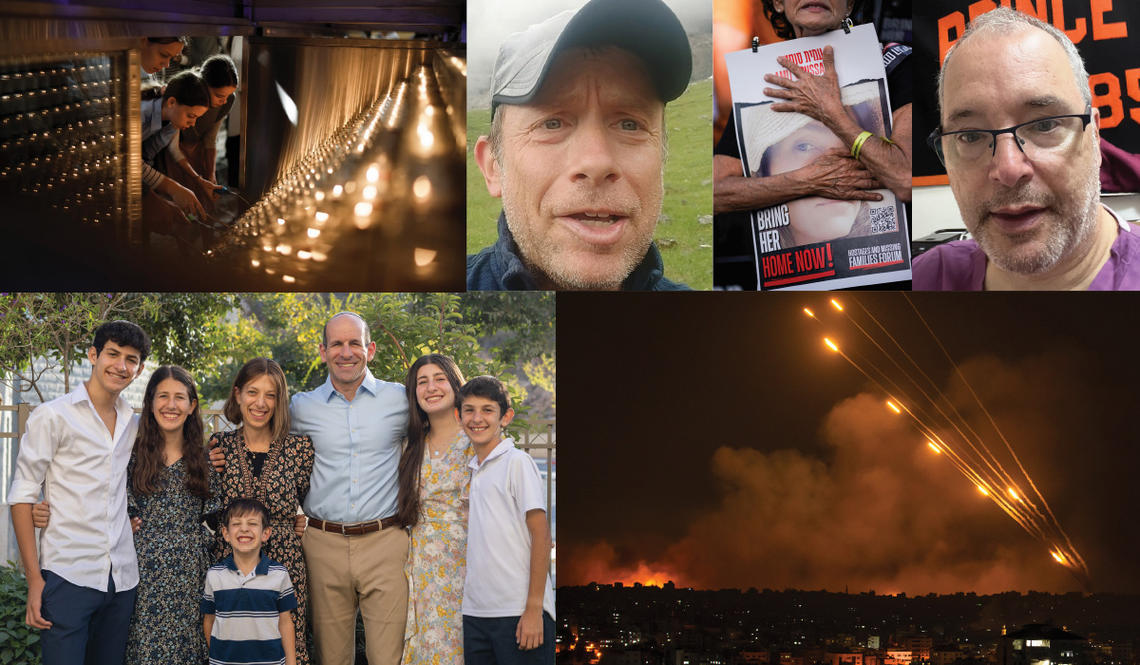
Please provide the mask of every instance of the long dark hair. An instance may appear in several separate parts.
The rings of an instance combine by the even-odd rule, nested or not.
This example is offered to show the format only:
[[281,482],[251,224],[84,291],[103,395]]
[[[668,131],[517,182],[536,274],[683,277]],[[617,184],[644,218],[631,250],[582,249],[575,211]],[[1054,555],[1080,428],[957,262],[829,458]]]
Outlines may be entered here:
[[164,457],[165,438],[153,414],[154,400],[158,385],[168,378],[175,379],[186,387],[190,399],[194,405],[182,427],[183,445],[183,460],[186,473],[186,488],[192,494],[204,499],[210,498],[208,475],[210,471],[205,450],[203,426],[195,384],[190,374],[182,366],[164,365],[155,370],[148,382],[145,392],[138,434],[134,446],[135,461],[131,478],[133,491],[140,494],[153,494],[163,490],[166,467]]
[[405,388],[409,406],[409,419],[407,440],[401,455],[398,470],[398,499],[397,518],[404,527],[413,527],[418,521],[419,505],[420,471],[422,465],[426,438],[430,425],[427,413],[419,406],[416,394],[416,382],[418,373],[421,368],[430,364],[438,366],[445,374],[456,400],[464,381],[462,374],[455,362],[448,356],[432,353],[418,358],[409,368],[405,382]]

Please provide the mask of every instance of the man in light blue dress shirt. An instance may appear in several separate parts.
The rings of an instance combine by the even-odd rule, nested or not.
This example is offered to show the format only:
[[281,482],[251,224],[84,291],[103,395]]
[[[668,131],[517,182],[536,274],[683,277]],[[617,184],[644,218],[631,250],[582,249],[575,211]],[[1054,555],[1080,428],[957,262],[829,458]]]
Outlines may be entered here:
[[310,598],[316,647],[321,665],[351,665],[355,655],[355,618],[358,607],[363,619],[368,662],[396,665],[401,658],[406,617],[408,591],[404,571],[409,539],[406,532],[397,521],[397,470],[408,419],[408,404],[403,385],[377,380],[366,368],[376,351],[363,317],[344,311],[327,321],[319,354],[328,369],[328,380],[315,390],[295,395],[291,401],[292,431],[312,437],[316,454],[310,489],[303,506],[309,522],[301,540],[310,578]]

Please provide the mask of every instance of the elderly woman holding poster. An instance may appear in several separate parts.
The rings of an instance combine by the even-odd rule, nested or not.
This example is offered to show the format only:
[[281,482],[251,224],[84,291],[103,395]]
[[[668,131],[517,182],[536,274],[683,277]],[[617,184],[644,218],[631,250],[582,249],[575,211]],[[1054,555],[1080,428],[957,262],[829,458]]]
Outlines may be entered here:
[[[908,49],[898,46],[884,51],[884,64],[887,70],[893,123],[892,136],[867,135],[842,100],[835,72],[833,51],[828,46],[823,53],[823,75],[815,76],[783,57],[777,62],[794,75],[790,79],[769,75],[764,78],[770,86],[764,93],[784,101],[771,105],[772,111],[802,113],[834,135],[832,149],[821,153],[812,161],[794,170],[762,177],[745,177],[734,122],[731,118],[714,152],[714,210],[718,213],[755,210],[811,196],[850,201],[878,201],[882,195],[869,190],[882,187],[890,189],[900,200],[909,202],[911,197],[911,92],[910,69],[905,60]],[[788,39],[819,35],[842,27],[858,0],[762,0],[764,13],[780,37]]]

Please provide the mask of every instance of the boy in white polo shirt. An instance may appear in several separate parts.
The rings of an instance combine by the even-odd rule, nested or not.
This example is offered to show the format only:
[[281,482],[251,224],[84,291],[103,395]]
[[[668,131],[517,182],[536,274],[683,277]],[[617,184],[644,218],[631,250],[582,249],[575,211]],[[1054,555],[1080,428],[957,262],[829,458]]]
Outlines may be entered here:
[[465,661],[467,665],[554,664],[554,596],[548,573],[551,543],[540,476],[535,462],[527,453],[516,448],[511,438],[502,439],[502,430],[514,416],[505,386],[495,377],[481,376],[469,380],[459,391],[457,408],[461,423],[476,453],[470,464],[472,471],[465,585],[462,605]]

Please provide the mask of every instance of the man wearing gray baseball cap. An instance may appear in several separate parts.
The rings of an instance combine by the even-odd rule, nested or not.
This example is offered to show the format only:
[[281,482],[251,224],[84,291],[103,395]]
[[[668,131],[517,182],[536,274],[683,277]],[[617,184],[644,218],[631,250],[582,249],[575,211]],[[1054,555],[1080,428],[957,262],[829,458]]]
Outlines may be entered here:
[[666,146],[664,106],[685,92],[693,67],[689,41],[677,16],[660,0],[592,0],[577,11],[565,11],[508,37],[500,47],[492,77],[492,122],[489,135],[478,137],[474,154],[490,194],[502,199],[498,242],[467,258],[467,289],[474,290],[562,289],[567,290],[683,290],[689,287],[664,278],[661,256],[652,239],[662,207]]

